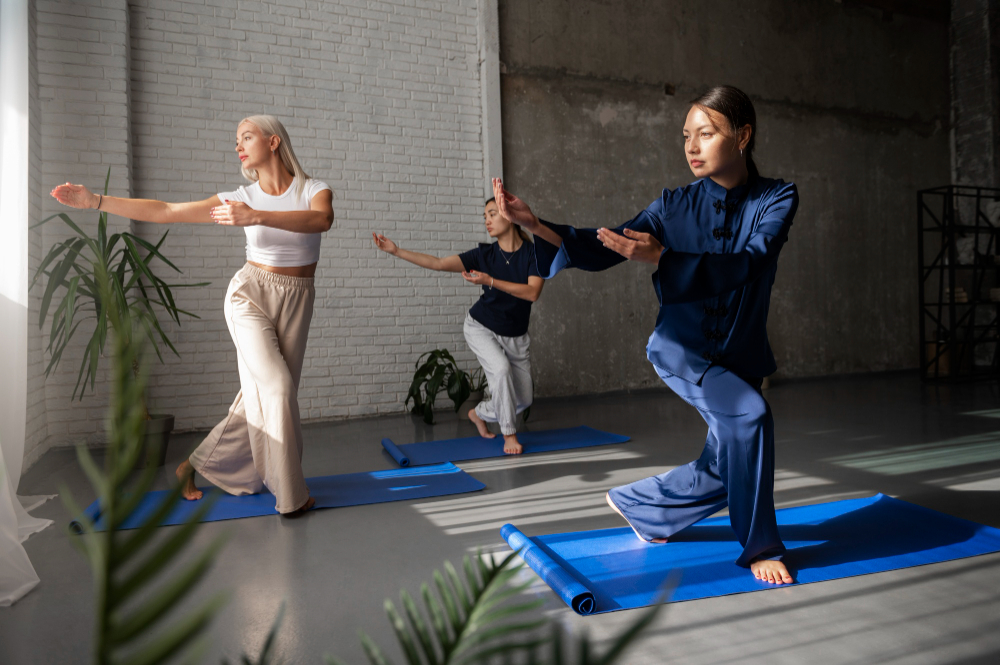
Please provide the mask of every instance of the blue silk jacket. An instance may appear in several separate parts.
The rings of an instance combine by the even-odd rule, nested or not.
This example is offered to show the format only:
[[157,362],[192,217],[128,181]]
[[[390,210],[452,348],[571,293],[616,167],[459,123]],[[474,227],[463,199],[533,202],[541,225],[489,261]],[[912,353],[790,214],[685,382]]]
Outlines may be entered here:
[[[799,200],[795,184],[754,176],[747,183],[728,191],[707,177],[675,190],[664,189],[661,197],[631,220],[614,229],[620,234],[625,227],[654,235],[664,247],[652,280],[660,306],[656,325],[647,345],[647,358],[656,366],[695,384],[712,364],[720,365],[744,377],[763,378],[777,369],[767,336],[766,323],[779,252],[786,241]],[[599,272],[623,262],[625,258],[600,244],[595,229],[580,229],[542,221],[564,240],[560,249],[536,236],[535,245],[539,273],[548,279],[567,267]]]

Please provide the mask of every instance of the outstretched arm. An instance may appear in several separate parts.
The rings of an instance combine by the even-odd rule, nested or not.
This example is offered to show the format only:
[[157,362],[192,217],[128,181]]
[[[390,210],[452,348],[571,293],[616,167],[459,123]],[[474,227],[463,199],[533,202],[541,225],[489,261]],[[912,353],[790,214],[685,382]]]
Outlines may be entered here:
[[662,205],[657,201],[633,219],[621,225],[612,232],[605,229],[580,229],[539,220],[524,202],[503,188],[502,181],[494,179],[494,193],[502,214],[533,233],[536,239],[536,258],[539,271],[544,278],[552,278],[565,267],[574,267],[588,271],[601,271],[619,264],[631,257],[621,254],[601,239],[600,232],[607,232],[620,238],[622,233],[643,235],[643,247],[658,254],[663,250],[655,234],[659,226],[657,217]]
[[383,251],[420,267],[436,271],[455,272],[464,272],[464,267],[458,254],[441,258],[400,248],[392,241],[383,235],[373,232],[373,240],[376,247]]
[[676,252],[670,249],[660,250],[658,256],[648,248],[642,234],[631,233],[626,229],[626,237],[618,236],[605,229],[599,230],[599,236],[606,246],[626,258],[657,264],[658,268],[654,281],[661,304],[691,302],[709,298],[733,291],[754,281],[777,260],[778,255],[787,238],[798,204],[797,190],[794,184],[788,182],[775,194],[742,251],[724,254]]
[[332,205],[332,190],[325,189],[318,192],[310,202],[310,209],[306,211],[268,211],[256,210],[241,202],[227,200],[212,210],[212,217],[218,224],[238,226],[265,226],[298,233],[324,233],[332,227],[334,216]]
[[216,195],[201,201],[178,203],[169,203],[157,200],[125,198],[98,195],[89,191],[85,186],[66,183],[55,188],[49,193],[61,203],[77,209],[97,209],[99,204],[102,212],[140,221],[158,223],[210,223],[215,221],[211,215],[212,209],[223,204]]
[[485,273],[477,271],[465,271],[461,274],[465,280],[474,284],[486,286],[500,290],[521,299],[531,302],[537,301],[544,285],[544,279],[538,276],[529,276],[527,284],[498,280]]

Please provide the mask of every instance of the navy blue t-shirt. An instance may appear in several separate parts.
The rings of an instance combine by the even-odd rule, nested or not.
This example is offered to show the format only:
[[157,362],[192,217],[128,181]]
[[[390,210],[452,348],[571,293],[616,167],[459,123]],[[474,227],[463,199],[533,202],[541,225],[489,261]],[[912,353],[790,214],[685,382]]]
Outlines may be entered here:
[[[512,254],[502,251],[497,243],[482,243],[476,248],[459,255],[465,270],[485,273],[498,280],[527,284],[529,276],[540,276],[536,265],[534,244],[523,240],[521,246]],[[482,295],[469,312],[474,319],[498,335],[509,337],[515,337],[527,333],[532,302],[521,299],[485,284]]]

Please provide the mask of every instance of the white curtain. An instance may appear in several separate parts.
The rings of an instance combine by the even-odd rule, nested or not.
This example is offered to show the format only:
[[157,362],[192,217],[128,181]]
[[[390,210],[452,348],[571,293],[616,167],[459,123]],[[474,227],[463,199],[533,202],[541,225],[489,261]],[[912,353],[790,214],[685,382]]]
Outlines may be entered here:
[[11,605],[39,583],[39,579],[21,543],[29,536],[49,526],[53,521],[31,517],[27,512],[51,497],[17,497],[14,486],[8,475],[9,469],[4,462],[4,448],[0,440],[0,607]]
[[22,468],[25,438],[27,382],[28,242],[28,157],[29,49],[28,0],[1,0],[0,5],[0,123],[2,130],[0,149],[0,244],[0,393],[0,606],[9,605],[21,597],[37,584],[39,580],[21,544],[28,536],[47,527],[52,521],[32,518],[24,507],[39,505],[46,497],[25,497],[23,502],[15,495]]

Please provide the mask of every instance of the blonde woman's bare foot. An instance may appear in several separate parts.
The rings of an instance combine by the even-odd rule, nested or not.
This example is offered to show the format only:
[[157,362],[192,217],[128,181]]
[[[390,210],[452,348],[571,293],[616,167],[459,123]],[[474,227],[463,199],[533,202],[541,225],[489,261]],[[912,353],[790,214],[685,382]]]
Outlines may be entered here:
[[523,446],[518,441],[516,435],[509,435],[511,436],[504,435],[504,454],[520,455],[523,451]]
[[175,472],[178,480],[182,487],[182,495],[185,500],[200,500],[203,496],[203,492],[197,488],[194,482],[194,468],[186,458],[177,468]]
[[780,585],[794,582],[794,581],[787,568],[782,561],[776,560],[759,560],[751,563],[750,566],[752,572],[757,579],[771,583]]
[[668,538],[657,538],[650,540],[643,538],[635,528],[628,520],[610,498],[610,494],[609,491],[606,495],[606,501],[611,508],[629,524],[635,534],[641,541],[658,544],[668,543]]
[[496,435],[490,432],[487,427],[485,422],[477,415],[473,407],[467,414],[470,421],[476,426],[480,436],[484,438],[491,439],[496,437]]
[[296,510],[291,512],[282,514],[283,517],[290,518],[295,518],[300,517],[314,507],[315,503],[315,499],[312,497],[310,497],[303,506]]

